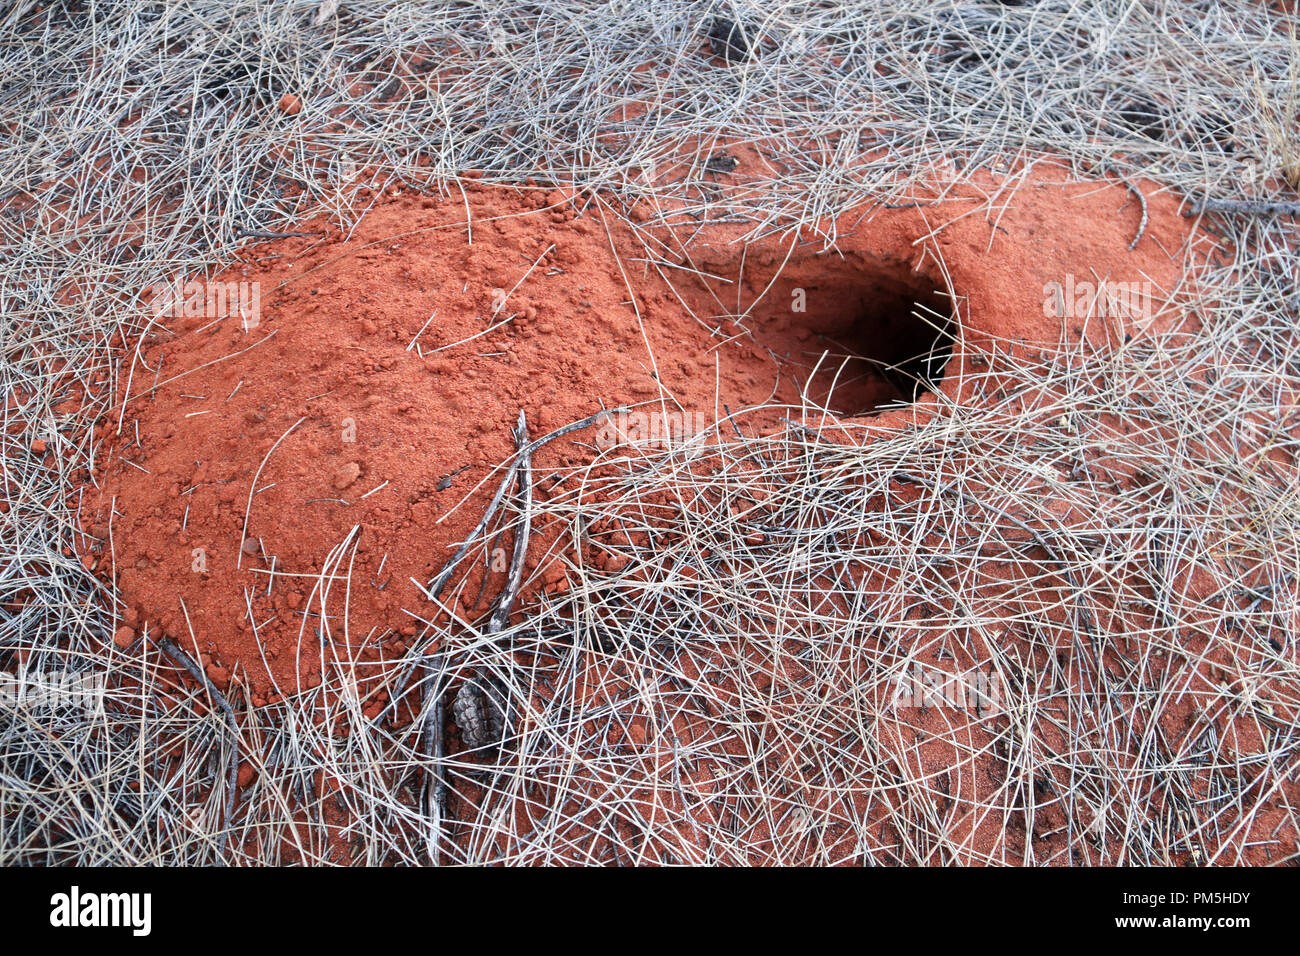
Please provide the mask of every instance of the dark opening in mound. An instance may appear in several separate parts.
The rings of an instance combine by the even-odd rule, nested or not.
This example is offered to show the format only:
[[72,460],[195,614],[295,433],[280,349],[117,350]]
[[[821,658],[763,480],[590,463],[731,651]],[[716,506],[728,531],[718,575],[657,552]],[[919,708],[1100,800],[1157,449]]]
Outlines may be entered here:
[[952,352],[958,329],[950,299],[938,278],[913,271],[906,262],[827,253],[785,263],[776,276],[749,268],[741,290],[754,296],[742,323],[752,334],[756,345],[769,351],[785,374],[795,376],[797,385],[809,401],[842,416],[866,415],[884,406],[913,402],[939,385]]
[[902,283],[878,276],[869,286],[861,287],[856,295],[832,303],[824,315],[812,318],[809,324],[817,330],[813,353],[824,346],[826,355],[808,356],[823,361],[814,378],[810,397],[840,415],[860,415],[886,404],[913,401],[938,385],[952,352],[954,324],[947,296],[914,283]]

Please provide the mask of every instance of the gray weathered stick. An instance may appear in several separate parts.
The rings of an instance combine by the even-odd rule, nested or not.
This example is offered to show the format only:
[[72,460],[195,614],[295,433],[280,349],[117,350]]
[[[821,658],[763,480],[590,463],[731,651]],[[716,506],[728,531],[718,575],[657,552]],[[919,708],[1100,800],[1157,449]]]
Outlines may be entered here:
[[233,709],[225,697],[196,662],[182,649],[169,638],[163,637],[156,641],[157,646],[171,659],[185,670],[197,681],[204,686],[211,698],[224,715],[230,734],[231,751],[227,769],[227,791],[224,804],[222,828],[228,845],[232,835],[230,826],[235,806],[240,751],[237,721]]
[[1300,201],[1235,200],[1231,199],[1204,199],[1192,206],[1184,215],[1198,215],[1206,212],[1266,216],[1300,215]]

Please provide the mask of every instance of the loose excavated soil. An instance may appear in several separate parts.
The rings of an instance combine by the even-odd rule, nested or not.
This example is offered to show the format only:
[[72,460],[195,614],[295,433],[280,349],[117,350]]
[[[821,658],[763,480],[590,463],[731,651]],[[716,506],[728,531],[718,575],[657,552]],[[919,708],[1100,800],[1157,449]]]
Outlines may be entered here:
[[[604,408],[643,403],[715,418],[766,401],[797,404],[811,367],[828,352],[808,396],[823,401],[842,354],[863,354],[896,363],[926,345],[906,315],[915,300],[946,314],[945,269],[957,293],[961,330],[941,388],[960,398],[961,372],[1025,342],[1055,348],[1065,335],[1113,341],[1142,331],[1132,320],[1074,321],[1044,317],[1044,287],[1069,275],[1175,286],[1189,229],[1174,200],[1147,184],[1151,219],[1135,252],[1127,249],[1138,227],[1139,206],[1121,184],[1066,185],[1032,174],[1004,193],[995,222],[980,214],[973,187],[934,204],[842,216],[833,252],[807,236],[733,245],[737,227],[637,232],[600,202],[551,190],[488,187],[472,181],[448,198],[388,195],[350,235],[319,221],[301,227],[316,236],[283,239],[248,249],[244,263],[218,279],[260,283],[259,319],[162,316],[125,360],[118,403],[97,427],[108,448],[82,514],[101,573],[114,576],[126,605],[119,641],[127,644],[146,627],[199,647],[212,680],[225,687],[236,666],[247,672],[255,704],[272,698],[250,617],[281,687],[319,681],[315,589],[332,550],[359,526],[357,546],[325,583],[347,591],[348,617],[330,635],[373,654],[403,652],[421,620],[440,614],[411,580],[427,582],[478,520],[498,478],[488,475],[513,452],[512,426],[523,408],[533,438]],[[900,379],[857,361],[847,365],[828,404],[846,416],[914,397]],[[548,445],[536,456],[536,473],[592,459],[594,428]],[[692,237],[673,276],[646,264],[642,240],[677,248]],[[909,420],[915,408],[879,414],[882,429]],[[746,428],[778,426],[779,411],[743,420]],[[551,571],[528,586],[563,588],[563,578]],[[733,321],[767,290],[741,325]]]

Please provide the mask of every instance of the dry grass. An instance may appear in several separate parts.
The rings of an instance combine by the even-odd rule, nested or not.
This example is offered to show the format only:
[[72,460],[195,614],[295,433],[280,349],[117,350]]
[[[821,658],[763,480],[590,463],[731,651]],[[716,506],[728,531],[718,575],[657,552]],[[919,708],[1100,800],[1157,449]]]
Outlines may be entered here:
[[[224,262],[245,229],[275,230],[321,208],[354,222],[368,201],[361,187],[403,182],[448,191],[465,168],[506,183],[528,176],[680,201],[703,218],[749,222],[755,236],[813,221],[867,199],[901,197],[938,162],[976,168],[1050,154],[1085,176],[1104,170],[1149,176],[1192,197],[1289,199],[1264,187],[1295,164],[1296,26],[1258,0],[990,3],[753,4],[765,47],[758,61],[723,69],[700,54],[709,7],[701,3],[394,4],[345,0],[317,23],[318,4],[128,3],[74,14],[21,2],[3,15],[0,170],[5,481],[9,507],[0,517],[0,666],[97,675],[107,686],[106,711],[7,705],[0,713],[0,863],[332,862],[331,839],[348,846],[353,863],[496,862],[1238,863],[1249,851],[1277,863],[1295,859],[1298,717],[1296,480],[1265,453],[1295,454],[1300,360],[1294,223],[1279,217],[1217,220],[1234,253],[1201,276],[1199,329],[1100,353],[1066,347],[1049,367],[1007,359],[1012,388],[981,406],[944,407],[936,420],[893,439],[853,446],[825,440],[816,408],[790,409],[798,428],[752,437],[742,412],[693,444],[607,453],[526,512],[530,522],[564,521],[572,540],[621,549],[629,564],[617,575],[575,565],[571,591],[498,634],[430,629],[405,663],[325,659],[322,686],[257,711],[235,701],[241,753],[260,773],[222,834],[230,740],[218,709],[159,680],[172,666],[146,640],[128,652],[102,651],[114,600],[68,551],[82,535],[64,498],[99,451],[81,416],[57,411],[74,385],[103,398],[125,371],[109,341],[141,329],[146,285]],[[362,697],[379,685],[422,706],[420,652],[441,639],[447,679],[495,674],[516,712],[511,735],[493,754],[452,754],[442,764],[451,815],[434,823],[419,796],[430,764],[419,729],[365,718]],[[995,712],[898,709],[892,694],[919,660],[996,675],[1004,700]],[[780,174],[740,192],[709,188],[703,165],[721,142],[766,142],[786,161]],[[651,172],[686,154],[689,168],[668,183]],[[307,106],[292,119],[273,107],[291,89]],[[54,465],[29,450],[33,436],[50,442]],[[608,528],[653,535],[615,544]],[[1155,108],[1160,130],[1132,118]],[[522,519],[508,502],[501,530]],[[332,562],[345,574],[348,541]]]

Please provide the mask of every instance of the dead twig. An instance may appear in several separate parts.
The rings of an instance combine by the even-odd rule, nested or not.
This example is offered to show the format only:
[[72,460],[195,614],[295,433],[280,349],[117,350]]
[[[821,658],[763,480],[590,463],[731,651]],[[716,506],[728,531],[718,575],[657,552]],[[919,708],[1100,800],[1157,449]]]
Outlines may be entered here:
[[1200,215],[1207,212],[1240,215],[1273,217],[1300,215],[1300,201],[1280,200],[1276,201],[1258,200],[1204,199],[1192,205],[1189,209],[1184,211],[1184,216]]
[[237,792],[238,768],[240,752],[238,726],[234,710],[226,698],[197,663],[183,650],[169,638],[163,637],[156,640],[156,645],[172,660],[186,671],[203,686],[224,717],[229,732],[230,750],[226,778],[227,789],[223,809],[223,821],[222,828],[227,846],[233,834],[231,828]]

